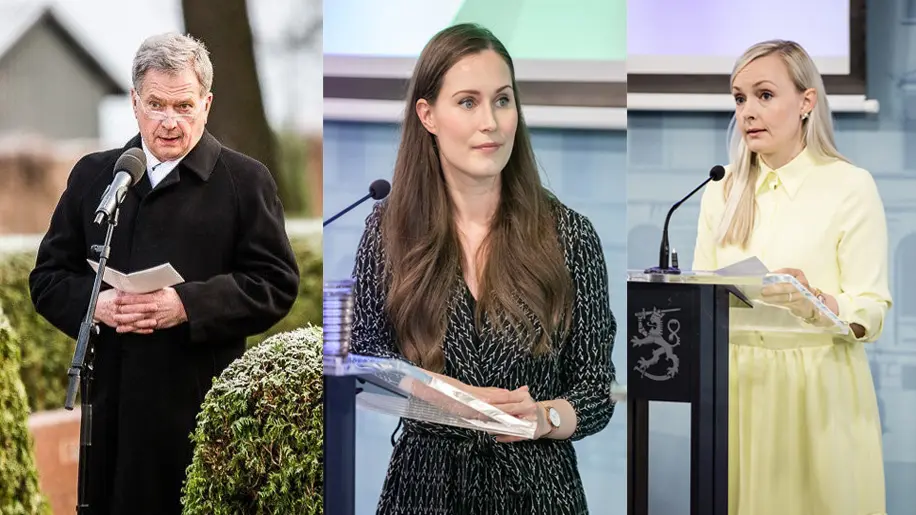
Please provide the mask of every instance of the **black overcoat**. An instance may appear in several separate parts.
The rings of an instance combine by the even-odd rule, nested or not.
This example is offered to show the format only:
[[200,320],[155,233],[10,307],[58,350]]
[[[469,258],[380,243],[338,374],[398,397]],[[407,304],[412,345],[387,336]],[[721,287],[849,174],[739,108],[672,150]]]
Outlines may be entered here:
[[[265,331],[286,315],[295,301],[298,288],[298,269],[284,225],[284,216],[274,180],[262,163],[227,148],[206,131],[199,142],[154,190],[146,175],[126,194],[112,241],[109,266],[127,273],[169,262],[186,282],[175,287],[190,321],[149,335],[119,334],[103,324],[96,348],[92,445],[88,476],[92,513],[169,515],[180,513],[180,490],[193,452],[190,438],[202,400],[216,375],[245,351],[245,337]],[[112,181],[114,163],[127,148],[141,146],[138,134],[123,148],[89,154],[76,163],[38,251],[36,266],[30,277],[31,298],[38,313],[75,340],[89,299],[94,274],[87,262],[91,246],[104,242],[105,227],[93,223],[94,212],[107,185]]]

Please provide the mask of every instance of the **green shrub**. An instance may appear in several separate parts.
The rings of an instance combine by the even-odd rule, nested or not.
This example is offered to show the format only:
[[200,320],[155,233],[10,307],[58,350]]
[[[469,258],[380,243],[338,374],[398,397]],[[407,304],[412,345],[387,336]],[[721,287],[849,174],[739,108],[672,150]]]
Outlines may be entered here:
[[282,181],[288,191],[284,191],[284,208],[287,213],[303,216],[310,212],[309,191],[309,181],[305,180],[309,176],[308,169],[309,164],[307,152],[308,140],[296,131],[281,131],[274,134],[278,144],[278,158],[279,172],[283,177]]
[[195,447],[192,464],[188,468],[183,500],[185,515],[260,514],[264,513],[303,514],[323,514],[322,493],[323,474],[321,460],[323,436],[322,389],[322,329],[310,326],[274,336],[247,351],[244,356],[232,363],[214,382],[197,417],[197,428],[192,437]]
[[32,411],[61,408],[64,402],[68,382],[67,371],[72,360],[74,348],[74,341],[55,328],[35,312],[30,298],[28,276],[35,263],[35,253],[0,255],[0,304],[8,315],[10,323],[20,337],[22,358],[21,376],[26,390],[29,406]]
[[16,335],[0,307],[0,513],[14,515],[50,514],[50,509],[40,490],[33,452],[33,444],[31,435],[28,429],[28,408],[25,390],[20,377],[20,351]]
[[[68,380],[67,372],[73,356],[74,341],[56,329],[35,312],[29,293],[28,276],[35,263],[35,253],[0,254],[0,304],[8,315],[10,323],[20,337],[22,358],[21,376],[26,389],[30,410],[35,411],[62,408]],[[322,260],[307,239],[294,239],[292,243],[300,269],[300,287],[297,301],[287,316],[267,332],[249,339],[249,344],[254,345],[270,335],[304,326],[309,323],[321,324],[321,308]]]

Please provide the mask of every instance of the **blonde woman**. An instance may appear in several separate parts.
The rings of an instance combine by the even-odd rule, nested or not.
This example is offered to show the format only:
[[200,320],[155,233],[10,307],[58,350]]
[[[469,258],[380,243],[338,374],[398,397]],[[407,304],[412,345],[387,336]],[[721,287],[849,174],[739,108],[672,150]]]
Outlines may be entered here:
[[[887,277],[887,233],[885,215],[877,187],[869,172],[853,165],[835,149],[831,115],[822,79],[805,49],[790,41],[767,41],[751,47],[737,62],[730,81],[736,105],[729,167],[724,181],[710,183],[703,195],[693,267],[698,270],[713,270],[755,255],[771,270],[793,275],[852,328],[848,337],[811,334],[767,334],[732,339],[730,347],[729,478],[729,514],[734,515],[868,515],[885,513],[885,493],[880,425],[875,391],[864,346],[878,338],[891,303]],[[769,290],[770,300],[786,305],[802,318],[814,317],[814,312],[785,291]]]

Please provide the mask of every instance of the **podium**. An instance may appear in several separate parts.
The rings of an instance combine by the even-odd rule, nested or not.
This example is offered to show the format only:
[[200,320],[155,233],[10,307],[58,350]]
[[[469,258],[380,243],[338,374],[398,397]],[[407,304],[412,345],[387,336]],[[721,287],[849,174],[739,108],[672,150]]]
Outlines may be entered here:
[[324,454],[324,512],[339,515],[353,515],[355,508],[355,439],[357,407],[397,417],[531,439],[536,433],[536,422],[515,418],[398,357],[362,356],[351,352],[350,339],[353,314],[352,280],[325,283],[323,305]]
[[[625,397],[628,417],[628,515],[678,515],[669,511],[672,505],[691,515],[728,515],[728,434],[729,338],[744,333],[817,333],[846,335],[850,329],[792,276],[777,274],[735,276],[712,272],[687,272],[668,274],[629,271],[627,287],[627,381]],[[658,497],[666,495],[665,485],[650,485],[649,429],[649,407],[654,402],[689,404],[689,499],[664,499],[670,508],[651,510],[663,504]],[[798,313],[806,313],[802,319],[784,304],[790,298]],[[768,295],[776,288],[793,294]]]

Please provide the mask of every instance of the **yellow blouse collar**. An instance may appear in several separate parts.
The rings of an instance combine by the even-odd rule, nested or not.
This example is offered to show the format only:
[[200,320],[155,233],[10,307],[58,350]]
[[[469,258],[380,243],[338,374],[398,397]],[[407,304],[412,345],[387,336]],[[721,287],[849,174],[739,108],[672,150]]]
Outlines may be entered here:
[[760,191],[770,174],[775,174],[778,182],[784,186],[791,199],[794,198],[805,179],[812,169],[816,167],[818,164],[811,152],[805,147],[794,159],[782,167],[775,170],[766,165],[764,161],[758,157],[759,171],[756,184],[756,191]]

